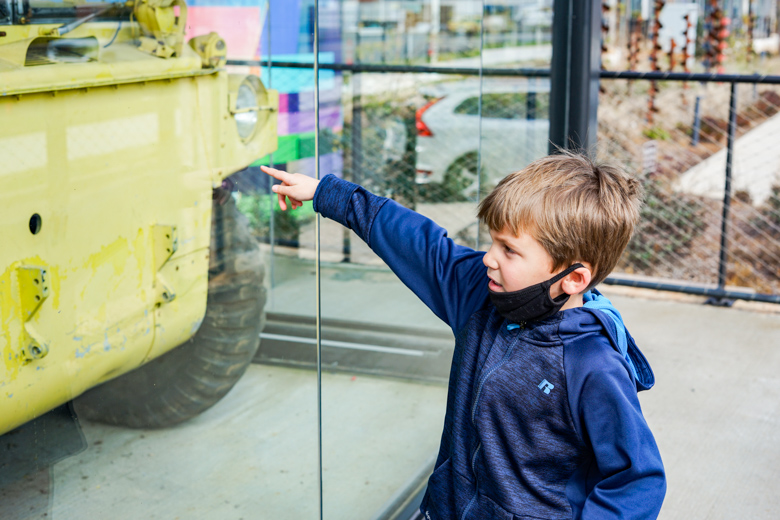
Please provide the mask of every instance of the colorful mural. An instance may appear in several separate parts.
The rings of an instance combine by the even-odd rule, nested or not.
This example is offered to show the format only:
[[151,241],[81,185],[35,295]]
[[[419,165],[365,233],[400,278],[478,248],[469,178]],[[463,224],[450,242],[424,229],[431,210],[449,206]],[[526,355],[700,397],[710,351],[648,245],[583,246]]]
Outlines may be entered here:
[[[314,139],[316,124],[316,116],[314,108],[314,76],[312,70],[275,67],[269,69],[264,67],[261,74],[264,80],[280,92],[280,110],[278,119],[279,149],[270,157],[264,158],[256,163],[284,165],[288,170],[314,175]],[[271,0],[264,24],[264,35],[261,44],[263,58],[271,56],[273,61],[286,62],[313,63],[314,59],[313,27],[314,23],[314,0]],[[319,126],[322,134],[339,134],[343,125],[343,113],[341,105],[342,78],[340,73],[319,69]],[[341,60],[341,30],[338,16],[331,16],[339,11],[337,0],[319,1],[319,63],[333,63]],[[342,156],[340,152],[331,152],[321,141],[320,169],[324,173],[342,173]],[[270,39],[266,33],[270,26]]]
[[[278,123],[279,149],[272,156],[261,159],[255,165],[268,164],[272,161],[276,164],[286,164],[287,169],[310,175],[314,175],[314,136],[317,123],[314,102],[314,75],[312,70],[277,67],[263,67],[261,77],[280,93]],[[319,69],[319,125],[321,132],[340,133],[343,125],[343,114],[341,104],[341,74],[337,74],[333,71]],[[320,165],[323,172],[341,173],[341,152],[329,152],[321,147]],[[279,54],[273,52],[273,60],[283,62],[313,63],[314,53]],[[324,52],[319,55],[319,63],[334,63],[335,52]]]
[[[313,26],[314,0],[189,0],[187,31],[188,37],[216,30],[225,40],[228,48],[228,57],[234,59],[269,59],[281,62],[313,63],[314,57]],[[280,102],[278,120],[279,147],[276,152],[253,163],[252,171],[261,164],[272,164],[291,170],[314,175],[314,138],[317,119],[314,107],[314,76],[312,70],[280,67],[263,67],[254,69],[268,87],[280,91]],[[342,74],[327,70],[319,70],[319,123],[321,132],[331,135],[340,133],[343,125],[343,112],[341,106]],[[341,59],[341,30],[338,16],[328,16],[338,11],[338,0],[320,0],[320,63],[333,63]],[[340,174],[342,169],[342,157],[340,152],[333,152],[321,146],[320,166],[323,172]],[[259,188],[264,176],[249,175],[242,179],[245,186],[249,178],[255,178]]]

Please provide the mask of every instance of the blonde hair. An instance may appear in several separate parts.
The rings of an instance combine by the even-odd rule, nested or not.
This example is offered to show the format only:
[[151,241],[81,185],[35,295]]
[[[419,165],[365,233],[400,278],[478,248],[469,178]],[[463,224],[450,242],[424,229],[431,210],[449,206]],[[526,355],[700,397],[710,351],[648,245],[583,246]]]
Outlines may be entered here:
[[603,281],[614,268],[631,237],[638,219],[642,200],[642,187],[638,180],[629,176],[620,168],[613,165],[597,164],[587,156],[567,151],[536,160],[521,170],[506,176],[479,205],[478,216],[492,231],[510,230],[516,235],[527,233],[537,240],[553,259],[553,272],[579,261],[590,262],[594,272],[589,288]]

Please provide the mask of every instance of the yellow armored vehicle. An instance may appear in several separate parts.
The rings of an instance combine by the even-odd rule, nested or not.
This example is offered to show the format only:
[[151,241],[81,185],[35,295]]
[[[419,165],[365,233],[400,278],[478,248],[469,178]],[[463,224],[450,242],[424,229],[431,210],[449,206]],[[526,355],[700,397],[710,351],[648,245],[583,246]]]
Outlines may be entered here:
[[265,297],[259,251],[232,199],[229,176],[276,149],[277,92],[266,90],[256,76],[225,72],[226,43],[214,32],[184,41],[187,6],[183,0],[133,0],[115,3],[86,3],[81,0],[0,0],[0,201],[2,240],[0,251],[0,435],[72,399],[81,417],[132,427],[160,427],[178,423],[206,409],[227,393],[245,370],[258,347]]

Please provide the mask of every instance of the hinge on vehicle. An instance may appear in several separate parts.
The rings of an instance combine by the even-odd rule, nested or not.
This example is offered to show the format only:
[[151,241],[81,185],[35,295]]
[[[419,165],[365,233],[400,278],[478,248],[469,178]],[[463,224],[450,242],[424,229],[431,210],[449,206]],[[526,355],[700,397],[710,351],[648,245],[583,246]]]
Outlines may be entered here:
[[23,318],[26,323],[32,317],[49,294],[49,287],[48,272],[44,267],[30,266],[22,266],[17,268],[17,276],[19,287]]
[[34,329],[30,320],[35,314],[50,294],[49,273],[45,267],[35,266],[21,266],[16,269],[24,331],[22,339],[22,356],[29,361],[45,357],[49,350],[48,342],[43,339]]
[[160,274],[160,270],[171,257],[178,250],[178,242],[176,226],[154,225],[153,230],[155,272],[155,306],[158,307],[175,299],[176,295],[173,290]]
[[155,272],[159,271],[171,256],[177,251],[178,247],[177,229],[176,226],[160,225],[153,225],[153,232]]
[[46,356],[49,351],[49,343],[42,338],[33,328],[30,324],[25,324],[25,335],[21,353],[23,358],[29,361],[40,359]]

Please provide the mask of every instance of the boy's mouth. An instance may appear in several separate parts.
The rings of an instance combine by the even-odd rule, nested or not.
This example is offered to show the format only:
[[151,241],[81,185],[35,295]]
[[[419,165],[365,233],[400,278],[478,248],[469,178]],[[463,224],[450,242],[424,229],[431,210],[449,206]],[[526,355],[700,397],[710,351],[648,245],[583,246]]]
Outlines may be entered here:
[[488,277],[489,279],[489,289],[495,292],[499,292],[503,291],[503,286],[494,281],[492,278]]

